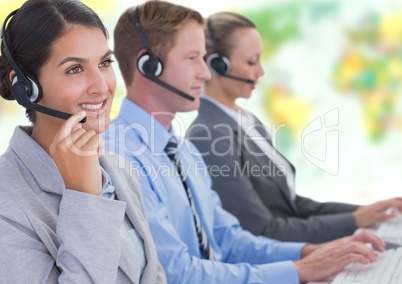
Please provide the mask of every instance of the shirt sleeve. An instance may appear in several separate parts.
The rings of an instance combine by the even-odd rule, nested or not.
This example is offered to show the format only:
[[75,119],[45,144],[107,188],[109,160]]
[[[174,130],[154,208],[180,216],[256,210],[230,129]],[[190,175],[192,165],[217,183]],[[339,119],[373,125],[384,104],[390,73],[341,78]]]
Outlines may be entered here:
[[[209,283],[299,283],[298,275],[293,260],[299,259],[301,248],[306,244],[285,244],[265,238],[254,237],[249,233],[242,230],[238,227],[229,226],[230,221],[235,221],[234,217],[227,216],[222,209],[217,208],[217,219],[215,233],[219,237],[219,242],[226,251],[224,261],[211,261],[198,258],[190,255],[187,247],[175,231],[167,212],[164,206],[146,178],[140,177],[141,184],[144,194],[144,199],[150,227],[158,252],[159,258],[164,268],[169,283],[192,283],[196,284]],[[234,236],[236,236],[234,240],[228,241]],[[267,263],[275,261],[275,263]]]
[[256,264],[269,263],[290,260],[295,261],[300,259],[301,250],[307,243],[295,242],[283,242],[275,240],[262,236],[256,236],[245,230],[240,226],[237,218],[222,208],[217,192],[211,191],[211,200],[213,200],[215,205],[215,215],[214,235],[223,253],[223,259],[228,262],[238,262],[245,261],[249,263]]

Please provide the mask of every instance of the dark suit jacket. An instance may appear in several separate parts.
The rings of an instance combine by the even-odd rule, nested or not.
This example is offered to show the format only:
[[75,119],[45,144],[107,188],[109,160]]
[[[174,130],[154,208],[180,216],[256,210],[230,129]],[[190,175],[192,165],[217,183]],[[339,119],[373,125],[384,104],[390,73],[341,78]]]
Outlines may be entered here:
[[[234,119],[229,116],[216,105],[202,98],[198,115],[187,132],[187,136],[196,146],[203,156],[213,181],[213,188],[219,193],[224,208],[239,218],[241,225],[256,235],[263,235],[275,239],[286,241],[304,241],[314,243],[318,243],[353,234],[356,228],[354,218],[351,213],[356,209],[355,205],[334,202],[320,203],[308,198],[296,195],[295,201],[291,199],[285,176],[282,172],[245,133]],[[257,120],[257,129],[271,144],[270,137],[262,123]]]

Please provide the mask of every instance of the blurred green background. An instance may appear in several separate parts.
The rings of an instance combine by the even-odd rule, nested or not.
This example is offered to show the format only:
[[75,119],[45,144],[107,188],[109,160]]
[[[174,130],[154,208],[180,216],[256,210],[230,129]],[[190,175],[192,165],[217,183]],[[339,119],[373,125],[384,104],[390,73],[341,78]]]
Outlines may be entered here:
[[[278,148],[297,168],[297,192],[322,200],[334,200],[367,203],[387,197],[400,195],[402,183],[402,104],[401,100],[402,86],[402,0],[385,0],[379,1],[357,0],[353,1],[313,0],[283,0],[245,1],[237,0],[227,1],[178,0],[169,2],[185,5],[199,11],[206,17],[212,13],[224,10],[239,12],[250,18],[256,23],[264,42],[263,63],[266,75],[261,80],[251,100],[238,102],[244,107],[254,112],[267,126]],[[10,102],[0,99],[0,153],[4,152],[16,125],[28,123],[24,115],[24,110],[14,102]],[[100,15],[112,36],[115,23],[122,12],[130,6],[143,3],[142,1],[113,0],[83,0]],[[0,21],[24,2],[17,0],[2,0],[0,6]],[[179,132],[183,133],[197,113],[192,112],[178,115],[174,123]],[[124,96],[124,87],[116,62],[114,66],[118,79],[118,85],[112,116],[117,114],[121,100]],[[113,47],[112,37],[109,44]]]

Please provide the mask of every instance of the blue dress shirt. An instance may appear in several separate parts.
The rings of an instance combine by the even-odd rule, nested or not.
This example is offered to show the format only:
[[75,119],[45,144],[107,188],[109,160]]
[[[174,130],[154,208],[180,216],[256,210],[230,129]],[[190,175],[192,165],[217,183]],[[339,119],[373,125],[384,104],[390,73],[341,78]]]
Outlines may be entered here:
[[[174,133],[172,129],[168,131],[152,116],[130,100],[124,98],[118,118],[113,121],[103,137],[105,141],[105,150],[119,155],[129,160],[131,174],[139,176],[150,228],[157,248],[159,260],[164,268],[169,283],[232,283],[299,283],[297,271],[293,261],[298,260],[304,243],[284,243],[264,237],[257,237],[241,228],[237,219],[222,208],[219,197],[211,188],[211,180],[201,156],[194,145],[184,139],[177,137],[181,164],[194,200],[195,206],[214,252],[217,261],[202,260],[190,206],[180,178],[169,157],[165,154],[164,149],[169,139]],[[155,113],[154,116],[167,114]]]

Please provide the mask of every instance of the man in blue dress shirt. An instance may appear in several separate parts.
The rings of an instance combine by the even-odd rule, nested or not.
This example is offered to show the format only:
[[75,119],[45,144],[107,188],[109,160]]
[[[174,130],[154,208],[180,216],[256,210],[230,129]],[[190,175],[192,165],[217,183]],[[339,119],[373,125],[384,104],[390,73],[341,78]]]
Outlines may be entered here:
[[118,118],[114,120],[105,136],[105,149],[130,160],[130,170],[140,178],[149,225],[157,248],[159,258],[165,270],[169,283],[296,283],[321,280],[341,270],[351,262],[369,263],[375,260],[375,252],[362,243],[369,242],[380,250],[384,249],[384,243],[372,234],[366,232],[321,245],[307,245],[303,243],[285,243],[254,235],[242,229],[234,216],[222,209],[218,196],[211,188],[211,180],[201,155],[190,142],[177,136],[172,126],[176,113],[196,110],[199,106],[199,97],[203,91],[204,82],[211,77],[203,58],[205,52],[204,20],[198,12],[184,7],[161,1],[148,1],[140,6],[131,8],[122,14],[114,30],[115,53],[128,93],[122,104]]

